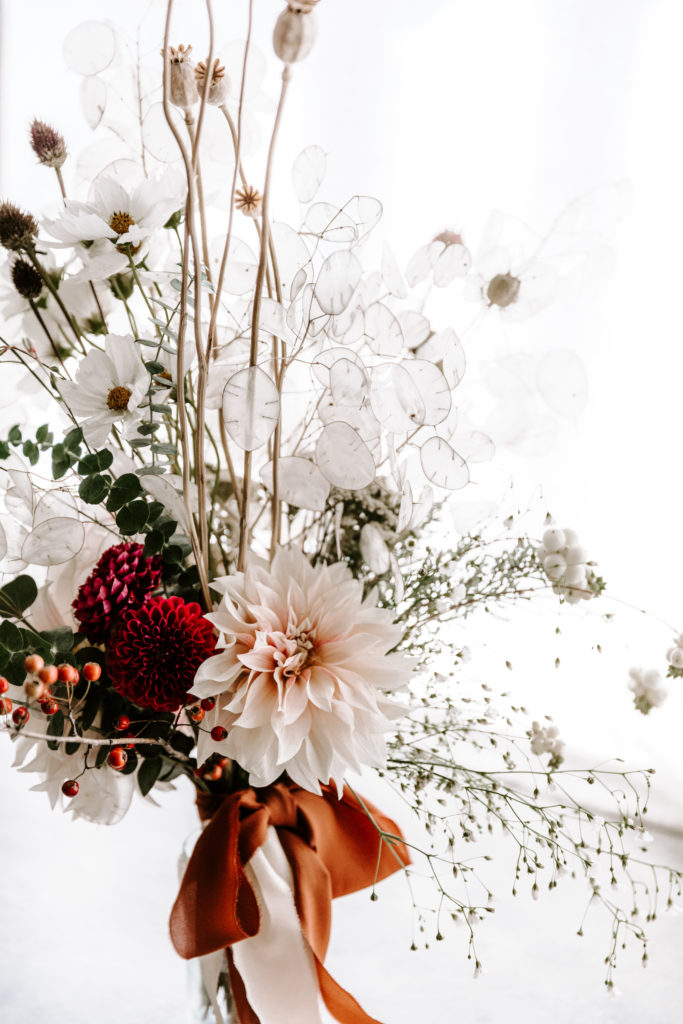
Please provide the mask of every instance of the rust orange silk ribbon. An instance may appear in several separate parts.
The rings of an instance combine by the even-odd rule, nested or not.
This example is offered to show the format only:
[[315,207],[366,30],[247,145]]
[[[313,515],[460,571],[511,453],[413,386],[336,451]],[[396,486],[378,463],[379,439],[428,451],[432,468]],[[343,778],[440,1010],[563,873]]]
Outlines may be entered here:
[[320,990],[329,1012],[342,1024],[378,1024],[326,971],[323,964],[330,936],[332,899],[362,889],[392,874],[411,860],[402,842],[384,843],[379,833],[402,838],[398,826],[365,800],[362,807],[346,787],[340,800],[335,789],[324,785],[322,797],[290,784],[279,783],[262,790],[246,789],[221,797],[198,795],[200,817],[210,820],[198,840],[188,863],[170,919],[171,938],[178,953],[188,959],[226,948],[239,1024],[259,1024],[230,955],[230,946],[259,932],[260,914],[256,898],[243,867],[265,840],[269,825],[274,827],[292,870],[295,902],[303,933],[313,952]]

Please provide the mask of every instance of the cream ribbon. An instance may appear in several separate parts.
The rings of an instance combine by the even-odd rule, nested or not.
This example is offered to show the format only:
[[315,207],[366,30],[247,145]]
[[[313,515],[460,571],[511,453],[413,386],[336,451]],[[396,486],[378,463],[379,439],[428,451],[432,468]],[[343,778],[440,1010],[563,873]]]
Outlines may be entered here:
[[274,828],[270,826],[264,843],[256,851],[245,867],[245,872],[258,901],[261,919],[258,934],[233,944],[232,952],[235,965],[244,983],[248,1000],[262,1024],[323,1024],[320,1012],[320,993],[313,955],[302,932],[294,900],[292,872]]

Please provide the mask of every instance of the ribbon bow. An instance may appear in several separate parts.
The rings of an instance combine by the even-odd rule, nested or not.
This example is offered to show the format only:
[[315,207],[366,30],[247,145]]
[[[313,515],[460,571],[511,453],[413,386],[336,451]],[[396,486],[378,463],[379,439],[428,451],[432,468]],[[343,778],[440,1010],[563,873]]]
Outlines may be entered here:
[[[322,797],[290,784],[279,783],[262,790],[246,789],[221,797],[199,795],[200,816],[210,819],[196,844],[188,864],[170,918],[171,937],[178,954],[187,959],[226,949],[239,1024],[260,1024],[259,1018],[249,1004],[244,984],[235,966],[230,946],[257,935],[261,926],[262,911],[246,867],[253,856],[267,841],[269,828],[273,827],[291,869],[294,900],[302,932],[312,952],[319,990],[329,1011],[341,1024],[379,1024],[326,972],[323,963],[330,936],[332,899],[364,888],[406,866],[411,861],[397,825],[366,801],[361,804],[346,787],[340,800],[332,787],[322,786]],[[393,843],[387,836],[399,837]]]

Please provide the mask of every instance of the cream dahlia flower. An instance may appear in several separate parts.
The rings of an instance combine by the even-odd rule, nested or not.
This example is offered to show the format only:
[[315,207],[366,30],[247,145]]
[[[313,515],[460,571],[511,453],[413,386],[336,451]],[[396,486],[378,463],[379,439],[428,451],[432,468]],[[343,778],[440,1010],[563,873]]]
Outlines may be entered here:
[[[224,595],[217,610],[206,617],[219,629],[222,652],[206,660],[199,669],[191,692],[199,698],[218,697],[215,709],[208,714],[200,736],[198,759],[201,764],[212,752],[228,756],[249,772],[252,786],[268,786],[285,771],[294,782],[311,791],[320,793],[320,782],[334,781],[340,791],[347,770],[359,771],[363,765],[382,767],[386,755],[384,734],[405,709],[387,698],[384,693],[405,687],[412,669],[412,660],[392,651],[402,635],[389,610],[377,608],[371,595],[363,601],[361,584],[344,564],[312,566],[300,550],[279,549],[270,569],[255,567],[215,582]],[[215,725],[227,730],[227,738],[217,743],[209,736]]]

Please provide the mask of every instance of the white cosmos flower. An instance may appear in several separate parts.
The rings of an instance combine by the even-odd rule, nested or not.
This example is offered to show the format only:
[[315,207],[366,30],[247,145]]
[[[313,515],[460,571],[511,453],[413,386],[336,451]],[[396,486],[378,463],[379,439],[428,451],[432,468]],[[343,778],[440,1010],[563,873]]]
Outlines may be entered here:
[[96,448],[101,448],[106,442],[113,424],[121,424],[125,436],[130,436],[143,417],[145,411],[139,407],[148,390],[150,379],[131,337],[108,334],[104,340],[106,350],[92,349],[79,365],[74,382],[63,382],[60,387],[63,398],[72,413],[80,420],[86,442]]
[[[141,258],[151,238],[168,220],[171,215],[184,206],[185,197],[175,178],[167,174],[157,180],[145,179],[130,191],[113,178],[103,178],[94,183],[94,198],[89,202],[67,200],[63,214],[56,218],[44,222],[51,235],[61,243],[69,246],[81,243],[96,243],[85,254],[93,261],[96,279],[119,272],[129,266],[129,255]],[[98,243],[104,242],[111,243],[109,250]]]
[[[214,582],[225,593],[216,612],[206,617],[220,630],[222,652],[206,660],[200,667],[191,692],[198,697],[218,697],[216,708],[207,715],[197,751],[199,764],[214,752],[230,757],[250,773],[250,784],[265,787],[286,771],[294,783],[319,794],[321,782],[334,780],[340,792],[346,771],[359,771],[362,765],[382,767],[386,757],[384,734],[405,709],[385,696],[384,691],[404,688],[412,671],[413,660],[392,651],[401,638],[401,628],[393,623],[390,610],[376,608],[373,595],[363,600],[362,585],[344,564],[312,566],[299,549],[279,549],[270,569],[256,566]],[[222,725],[229,733],[222,742],[212,741],[209,730]]]

